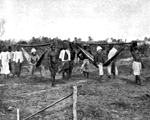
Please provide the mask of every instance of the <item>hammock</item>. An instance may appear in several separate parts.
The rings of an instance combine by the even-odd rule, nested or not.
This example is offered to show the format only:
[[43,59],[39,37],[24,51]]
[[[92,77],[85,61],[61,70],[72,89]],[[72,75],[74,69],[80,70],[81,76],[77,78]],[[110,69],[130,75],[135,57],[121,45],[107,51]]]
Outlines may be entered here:
[[[23,52],[24,57],[25,57],[29,64],[33,64],[31,62],[31,56],[23,49],[25,48],[21,48]],[[45,50],[45,51],[41,56],[35,65],[36,68],[40,66],[43,60],[45,55],[47,52],[47,50]]]
[[58,73],[62,73],[61,72],[66,70],[70,68],[70,61],[65,62],[64,64]]
[[41,56],[37,62],[35,66],[36,68],[40,66],[47,52],[47,50],[45,50],[45,51]]
[[24,56],[28,62],[30,65],[31,63],[31,56],[23,49],[25,48],[21,48]]
[[78,47],[87,58],[91,61],[94,66],[98,68],[97,64],[94,62],[94,56],[92,55],[88,52],[79,46]]
[[105,67],[109,66],[114,59],[123,51],[125,47],[124,47],[118,51],[114,56],[106,61],[103,65],[103,67]]

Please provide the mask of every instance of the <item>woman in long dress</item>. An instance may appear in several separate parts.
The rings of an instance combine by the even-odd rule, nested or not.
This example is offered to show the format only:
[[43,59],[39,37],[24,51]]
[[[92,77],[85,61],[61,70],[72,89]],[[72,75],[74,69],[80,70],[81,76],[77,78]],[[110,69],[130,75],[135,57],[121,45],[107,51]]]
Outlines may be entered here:
[[9,67],[9,63],[10,57],[9,53],[6,48],[6,46],[3,46],[3,49],[0,55],[1,71],[1,74],[4,75],[4,76],[6,79],[8,75],[10,72]]

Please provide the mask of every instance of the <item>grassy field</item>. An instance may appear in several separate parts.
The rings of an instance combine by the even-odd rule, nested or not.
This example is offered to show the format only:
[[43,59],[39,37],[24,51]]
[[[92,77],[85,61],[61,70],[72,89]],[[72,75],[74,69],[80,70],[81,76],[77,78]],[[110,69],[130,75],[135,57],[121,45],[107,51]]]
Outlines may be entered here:
[[[119,76],[115,79],[108,79],[106,69],[105,70],[106,75],[104,77],[104,82],[99,81],[98,70],[91,65],[92,71],[89,79],[84,78],[79,71],[79,67],[75,67],[72,78],[68,81],[62,80],[59,74],[57,76],[57,87],[53,88],[51,86],[51,81],[49,77],[50,75],[49,71],[46,71],[44,77],[40,77],[39,72],[33,77],[27,74],[24,70],[20,78],[14,77],[16,78],[11,77],[7,79],[1,80],[0,88],[1,90],[1,99],[0,103],[1,107],[1,112],[4,108],[5,114],[0,113],[0,120],[16,120],[16,108],[20,108],[20,114],[21,120],[34,113],[49,105],[55,101],[65,96],[69,95],[72,91],[72,85],[78,85],[78,97],[77,108],[78,120],[150,120],[150,81],[149,83],[150,75],[149,76],[150,68],[150,64],[148,59],[144,59],[145,68],[142,72],[142,80],[143,84],[142,86],[136,85],[134,81],[134,76],[130,72],[131,66],[131,62],[118,62],[119,68]],[[67,99],[50,108],[36,116],[29,120],[72,120],[72,97]],[[12,106],[12,111],[8,111],[8,106]]]

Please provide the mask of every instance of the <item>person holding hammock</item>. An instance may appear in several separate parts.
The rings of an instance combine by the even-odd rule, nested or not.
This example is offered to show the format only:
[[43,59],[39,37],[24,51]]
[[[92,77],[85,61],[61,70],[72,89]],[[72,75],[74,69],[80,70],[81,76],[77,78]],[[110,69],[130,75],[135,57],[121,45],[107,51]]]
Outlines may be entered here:
[[[116,62],[117,58],[115,58],[107,68],[108,72],[108,76],[110,79],[112,74],[113,74],[113,78],[117,77],[115,76],[118,75],[118,69],[116,65]],[[118,50],[117,51],[117,46],[115,45],[113,45],[108,54],[108,61],[110,59],[116,54]]]
[[104,73],[103,68],[104,61],[104,57],[102,53],[102,47],[98,46],[97,48],[97,52],[95,56],[94,57],[94,61],[98,66],[99,71],[100,81],[102,81]]
[[[79,58],[83,60],[83,64],[81,65],[81,69],[80,67],[82,74],[83,72],[84,77],[89,78],[89,74],[90,70],[89,66],[90,64],[89,60],[85,54],[84,55],[82,51],[79,51],[79,53],[77,55]],[[85,44],[84,47],[84,51],[85,49],[88,53],[92,54],[91,53],[89,46]]]
[[[32,48],[31,51],[31,59],[30,60],[31,64],[30,68],[31,66],[30,71],[31,69],[31,75],[33,75],[35,70],[35,66],[37,62],[39,59],[39,55],[37,54],[37,50],[34,48]],[[41,75],[41,72],[40,73]]]

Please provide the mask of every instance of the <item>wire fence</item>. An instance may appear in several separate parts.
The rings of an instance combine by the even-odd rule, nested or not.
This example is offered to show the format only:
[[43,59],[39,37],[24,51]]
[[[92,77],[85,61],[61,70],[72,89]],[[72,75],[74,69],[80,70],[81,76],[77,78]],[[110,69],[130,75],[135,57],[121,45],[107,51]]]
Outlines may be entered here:
[[[28,120],[32,118],[38,114],[50,108],[51,107],[52,107],[57,104],[66,99],[72,96],[73,96],[73,120],[77,120],[77,113],[76,109],[77,105],[76,106],[77,102],[77,86],[73,86],[73,92],[70,94],[54,102],[50,105],[33,114],[23,119],[22,120]],[[21,120],[20,117],[19,114],[20,116],[19,109],[17,109],[17,110],[17,120]]]

